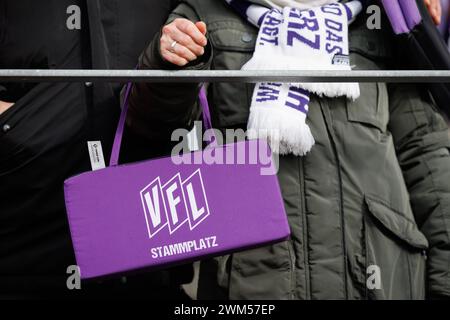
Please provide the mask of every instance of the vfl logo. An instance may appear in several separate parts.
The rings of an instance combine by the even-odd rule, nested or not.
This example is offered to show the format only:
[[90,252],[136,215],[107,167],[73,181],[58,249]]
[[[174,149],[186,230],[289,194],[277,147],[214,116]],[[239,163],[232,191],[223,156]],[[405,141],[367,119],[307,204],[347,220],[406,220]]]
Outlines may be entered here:
[[191,230],[195,229],[210,214],[204,186],[200,168],[189,177],[183,181],[179,173],[162,186],[159,176],[140,192],[141,198],[146,220],[149,236],[151,239],[160,231],[167,225],[171,235],[185,223],[188,222]]

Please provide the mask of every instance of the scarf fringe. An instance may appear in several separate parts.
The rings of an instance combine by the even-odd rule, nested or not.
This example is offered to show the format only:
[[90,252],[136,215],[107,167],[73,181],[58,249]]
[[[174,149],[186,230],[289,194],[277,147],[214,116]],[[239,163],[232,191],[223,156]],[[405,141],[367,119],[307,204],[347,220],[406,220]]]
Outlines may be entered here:
[[306,115],[288,107],[282,108],[252,108],[250,114],[248,125],[248,139],[266,139],[271,147],[272,151],[281,155],[293,154],[299,156],[303,156],[310,152],[315,143],[314,138],[309,127],[306,123]]

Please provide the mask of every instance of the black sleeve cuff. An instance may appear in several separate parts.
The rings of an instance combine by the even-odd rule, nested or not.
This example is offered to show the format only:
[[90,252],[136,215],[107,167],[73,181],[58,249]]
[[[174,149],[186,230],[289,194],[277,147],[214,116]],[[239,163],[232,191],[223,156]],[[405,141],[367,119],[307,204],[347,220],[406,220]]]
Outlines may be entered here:
[[0,86],[0,100],[5,100],[6,91],[6,87],[5,87],[1,85]]

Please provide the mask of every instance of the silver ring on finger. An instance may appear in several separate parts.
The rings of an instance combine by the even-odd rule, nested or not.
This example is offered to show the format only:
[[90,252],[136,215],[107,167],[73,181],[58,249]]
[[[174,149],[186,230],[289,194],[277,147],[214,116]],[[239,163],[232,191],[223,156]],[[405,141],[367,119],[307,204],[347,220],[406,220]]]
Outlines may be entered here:
[[175,50],[175,48],[178,42],[177,41],[173,41],[171,45],[170,46],[170,52],[172,52],[172,54]]

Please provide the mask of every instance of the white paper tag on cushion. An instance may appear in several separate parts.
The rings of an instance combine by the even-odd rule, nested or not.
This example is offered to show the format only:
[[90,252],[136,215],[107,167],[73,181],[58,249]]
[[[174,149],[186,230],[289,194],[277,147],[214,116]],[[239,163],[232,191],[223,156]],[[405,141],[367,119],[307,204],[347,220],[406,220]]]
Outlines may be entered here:
[[101,141],[88,141],[88,147],[91,165],[93,171],[103,169],[106,167],[104,157]]

